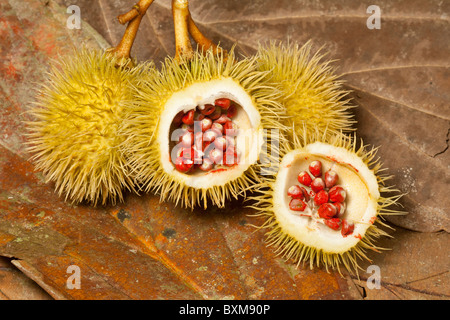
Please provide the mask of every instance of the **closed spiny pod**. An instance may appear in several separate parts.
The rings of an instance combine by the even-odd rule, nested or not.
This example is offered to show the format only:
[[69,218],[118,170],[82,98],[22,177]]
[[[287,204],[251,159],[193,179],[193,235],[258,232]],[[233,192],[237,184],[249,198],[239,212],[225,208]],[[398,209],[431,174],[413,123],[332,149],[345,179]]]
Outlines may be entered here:
[[306,132],[313,132],[317,131],[331,135],[340,132],[348,132],[354,130],[352,127],[355,122],[350,111],[352,107],[347,97],[348,91],[343,89],[343,83],[332,66],[331,61],[327,59],[323,49],[313,53],[311,41],[301,46],[295,43],[284,44],[273,42],[267,45],[260,45],[256,54],[259,70],[270,72],[272,81],[279,87],[283,94],[281,102],[286,109],[288,126],[293,126],[298,129],[292,134],[301,135],[305,132],[302,128],[306,128]]
[[119,149],[125,138],[117,132],[123,117],[122,113],[132,98],[131,86],[139,79],[141,69],[130,56],[131,48],[141,20],[152,1],[141,1],[140,12],[131,17],[121,41],[116,47],[105,50],[81,48],[52,61],[46,80],[38,90],[36,101],[29,110],[31,120],[26,123],[28,130],[28,150],[32,155],[31,159],[37,170],[42,172],[47,182],[53,182],[57,193],[68,201],[75,203],[85,202],[93,205],[102,204],[114,204],[117,200],[122,201],[124,190],[133,190],[134,186],[125,157]]
[[36,103],[31,107],[29,112],[33,120],[28,122],[28,151],[33,154],[31,159],[37,170],[42,171],[46,180],[54,182],[56,191],[68,201],[76,203],[85,201],[92,204],[112,202],[122,199],[124,189],[130,190],[134,184],[128,174],[127,162],[118,148],[124,139],[117,132],[125,102],[131,99],[129,84],[136,80],[140,68],[126,68],[117,66],[118,60],[105,51],[83,49],[54,62],[48,75],[48,80],[39,91]]

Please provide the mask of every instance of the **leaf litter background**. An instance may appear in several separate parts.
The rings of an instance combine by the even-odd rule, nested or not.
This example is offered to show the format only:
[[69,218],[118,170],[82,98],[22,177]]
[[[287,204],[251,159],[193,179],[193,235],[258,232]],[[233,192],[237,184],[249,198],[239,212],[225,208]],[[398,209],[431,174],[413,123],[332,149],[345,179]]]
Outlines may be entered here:
[[[247,216],[251,211],[235,201],[224,210],[215,209],[187,211],[159,201],[155,195],[129,195],[123,204],[107,207],[71,206],[55,195],[51,185],[45,184],[41,174],[34,171],[24,150],[24,112],[33,100],[35,84],[44,81],[49,60],[83,45],[96,48],[105,48],[117,44],[125,28],[116,21],[116,16],[129,10],[135,1],[77,0],[0,0],[0,257],[0,299],[345,299],[446,299],[450,298],[449,271],[449,209],[450,58],[450,1],[376,1],[382,12],[381,30],[370,30],[366,27],[367,5],[361,1],[245,1],[191,0],[190,8],[193,18],[204,33],[227,48],[236,42],[239,53],[253,55],[259,42],[274,40],[304,42],[312,38],[316,49],[325,46],[352,94],[358,136],[371,145],[380,146],[379,155],[400,190],[408,194],[400,201],[409,215],[389,219],[393,237],[381,239],[380,245],[393,249],[380,254],[371,253],[372,262],[363,263],[364,270],[371,264],[379,265],[381,272],[381,290],[368,289],[365,280],[371,275],[362,271],[359,278],[318,269],[295,268],[275,255],[264,243],[264,234],[249,225],[263,222]],[[139,60],[153,59],[157,62],[174,53],[174,37],[169,0],[156,0],[143,20],[132,54]],[[66,29],[67,5],[79,5],[83,21],[81,30]],[[75,264],[81,269],[81,290],[66,289],[67,267]]]

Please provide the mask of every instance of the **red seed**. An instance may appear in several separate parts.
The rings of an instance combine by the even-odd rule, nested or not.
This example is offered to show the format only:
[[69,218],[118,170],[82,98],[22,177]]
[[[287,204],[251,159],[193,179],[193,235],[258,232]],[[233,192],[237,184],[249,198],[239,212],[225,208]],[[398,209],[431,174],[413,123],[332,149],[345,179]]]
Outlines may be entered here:
[[226,110],[227,109],[230,107],[231,103],[230,99],[226,98],[219,98],[221,99],[216,99],[214,103],[217,106],[221,107],[221,108]]
[[225,153],[229,155],[227,156],[231,157],[233,154],[234,164],[238,164],[239,163],[240,153],[236,148],[234,144],[234,140],[233,139],[233,144],[227,147],[227,149]]
[[349,235],[353,233],[355,227],[353,222],[345,219],[343,219],[342,222],[342,226],[341,233],[344,237]]
[[303,191],[300,186],[296,185],[293,185],[288,189],[287,194],[289,196],[296,199],[301,199],[302,201],[305,197]]
[[223,125],[227,122],[232,120],[231,119],[227,117],[228,116],[221,114],[223,115],[219,115],[221,116],[213,122],[218,123]]
[[227,149],[228,140],[224,136],[220,136],[215,139],[214,142],[215,147],[223,151]]
[[212,126],[212,121],[211,119],[206,117],[207,118],[202,119],[200,123],[201,127],[201,131],[204,132],[207,130],[209,130]]
[[223,160],[223,164],[225,164],[227,166],[232,166],[236,164],[237,164],[237,155],[234,149],[234,147],[229,147],[231,148],[228,148],[224,155]]
[[232,104],[227,111],[227,117],[232,118],[237,114],[237,107],[233,104]]
[[325,183],[322,178],[315,178],[311,183],[310,188],[316,193],[317,193],[325,188]]
[[185,124],[190,125],[194,124],[194,110],[191,110],[183,116],[182,121]]
[[207,171],[211,170],[214,166],[214,164],[210,159],[206,158],[204,158],[202,163],[199,167],[199,169],[203,171]]
[[229,149],[231,147],[235,148],[235,139],[234,137],[225,135],[224,138],[225,136],[226,142],[226,148]]
[[309,166],[309,170],[314,177],[320,177],[322,173],[322,164],[320,161],[316,160],[314,161],[312,161]]
[[194,164],[198,165],[203,163],[203,158],[204,154],[202,150],[198,150],[194,148],[194,156],[193,160]]
[[194,163],[197,164],[201,164],[202,162],[204,146],[205,142],[203,140],[203,133],[201,132],[197,132],[194,136],[194,144],[193,148],[194,150]]
[[345,212],[346,207],[344,203],[336,202],[333,203],[333,204],[337,209],[337,216],[338,218],[342,218]]
[[203,133],[201,132],[196,132],[194,135],[194,141],[193,145],[195,149],[199,150],[203,150]]
[[223,125],[224,130],[231,129],[233,129],[233,123],[230,119],[230,121],[225,122]]
[[219,107],[215,107],[215,110],[208,116],[213,120],[214,120],[218,119],[221,115],[221,108]]
[[194,159],[194,157],[195,153],[194,148],[182,148],[180,155],[187,163],[191,163]]
[[204,119],[205,117],[206,116],[200,113],[194,113],[194,123],[198,121],[200,121]]
[[304,200],[307,201],[309,201],[311,197],[310,196],[308,192],[305,188],[300,186],[300,188],[302,191],[304,196]]
[[211,129],[212,129],[216,130],[222,134],[223,134],[224,128],[222,124],[214,122],[211,127]]
[[334,230],[338,230],[340,228],[341,224],[341,219],[337,218],[330,218],[332,219],[328,219],[324,220],[324,223],[329,227]]
[[324,178],[326,187],[329,188],[333,187],[337,182],[339,178],[338,174],[334,171],[330,170],[325,173],[325,177]]
[[203,132],[196,132],[194,135],[194,145],[197,146],[201,146],[202,142],[203,142],[203,138],[204,134]]
[[298,177],[298,181],[302,184],[306,186],[310,186],[312,181],[312,180],[310,176],[306,171],[303,171],[299,173]]
[[183,123],[181,126],[182,131],[183,130],[186,130],[192,132],[194,132],[194,127],[192,125],[188,125]]
[[230,136],[236,136],[238,132],[238,128],[236,124],[231,121],[227,121],[224,125],[224,131],[225,135]]
[[213,129],[210,129],[203,133],[202,132],[203,138],[203,140],[208,142],[212,142],[219,136],[222,134]]
[[191,147],[194,143],[194,133],[189,131],[187,131],[181,136],[179,141],[183,147]]
[[184,158],[185,157],[178,157],[175,162],[175,166],[178,171],[185,173],[189,171],[193,166],[193,162]]
[[315,204],[319,206],[323,204],[328,202],[328,194],[325,190],[321,190],[315,195],[314,200]]
[[202,152],[203,151],[204,153],[206,149],[210,146],[211,142],[207,141],[204,141],[203,144]]
[[203,151],[204,155],[203,157],[204,159],[207,158],[211,159],[210,155],[213,149],[215,149],[215,147],[213,143],[211,143],[205,147]]
[[337,210],[335,206],[330,203],[325,203],[321,205],[318,210],[318,213],[321,218],[328,219],[332,218],[337,214]]
[[220,163],[223,157],[223,151],[220,150],[216,148],[214,148],[209,152],[208,157],[213,163],[218,164]]
[[331,202],[344,202],[346,198],[346,193],[344,189],[340,186],[333,186],[329,191],[329,198]]
[[215,110],[215,106],[211,104],[207,104],[205,105],[203,110],[201,110],[201,113],[206,116],[212,114]]
[[307,206],[305,202],[300,199],[295,199],[295,198],[291,200],[289,204],[289,208],[294,211],[304,211],[306,207]]

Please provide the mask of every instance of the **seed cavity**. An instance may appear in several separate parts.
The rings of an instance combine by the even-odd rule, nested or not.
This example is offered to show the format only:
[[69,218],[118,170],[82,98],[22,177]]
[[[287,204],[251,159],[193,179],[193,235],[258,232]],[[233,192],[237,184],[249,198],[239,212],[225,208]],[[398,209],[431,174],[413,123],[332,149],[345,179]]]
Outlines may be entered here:
[[172,162],[177,170],[182,173],[189,174],[212,171],[221,168],[232,167],[238,164],[240,160],[240,154],[236,147],[236,137],[239,132],[238,126],[233,120],[237,113],[238,107],[237,103],[227,98],[220,98],[215,100],[214,104],[199,105],[187,112],[181,111],[176,115],[172,122],[171,129],[171,139],[178,142],[171,149],[170,153]]
[[353,233],[354,229],[354,222],[344,218],[346,206],[345,202],[346,198],[346,192],[344,188],[338,184],[339,180],[339,175],[331,169],[322,174],[322,163],[318,160],[314,160],[309,164],[308,171],[303,171],[299,172],[297,179],[300,185],[293,185],[288,188],[287,194],[290,199],[289,204],[289,209],[296,215],[307,217],[320,223],[335,231],[341,230],[341,235],[345,237]]

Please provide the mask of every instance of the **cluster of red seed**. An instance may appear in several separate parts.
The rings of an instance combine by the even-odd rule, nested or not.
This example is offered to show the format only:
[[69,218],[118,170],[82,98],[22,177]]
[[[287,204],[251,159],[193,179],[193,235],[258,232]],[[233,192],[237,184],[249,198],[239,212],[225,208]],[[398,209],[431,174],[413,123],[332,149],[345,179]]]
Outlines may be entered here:
[[323,219],[324,224],[334,230],[339,230],[342,226],[341,233],[344,237],[353,233],[354,227],[354,223],[343,218],[346,208],[345,204],[346,192],[341,186],[337,185],[339,177],[335,171],[329,170],[322,176],[322,163],[317,160],[310,162],[309,168],[309,172],[303,171],[298,174],[298,180],[302,186],[294,185],[289,188],[287,193],[291,198],[289,208],[294,211],[304,211],[309,205],[313,216],[314,214]]
[[238,127],[232,120],[236,115],[237,111],[237,107],[235,103],[229,99],[225,98],[215,99],[214,104],[207,104],[202,106],[198,106],[186,113],[182,111],[177,114],[173,120],[173,124],[177,129],[176,137],[179,143],[174,147],[176,156],[173,162],[177,170],[184,173],[192,172],[196,169],[204,171],[209,171],[213,169],[218,165],[224,165],[230,167],[239,163],[239,155],[236,149],[235,138],[238,132]]

